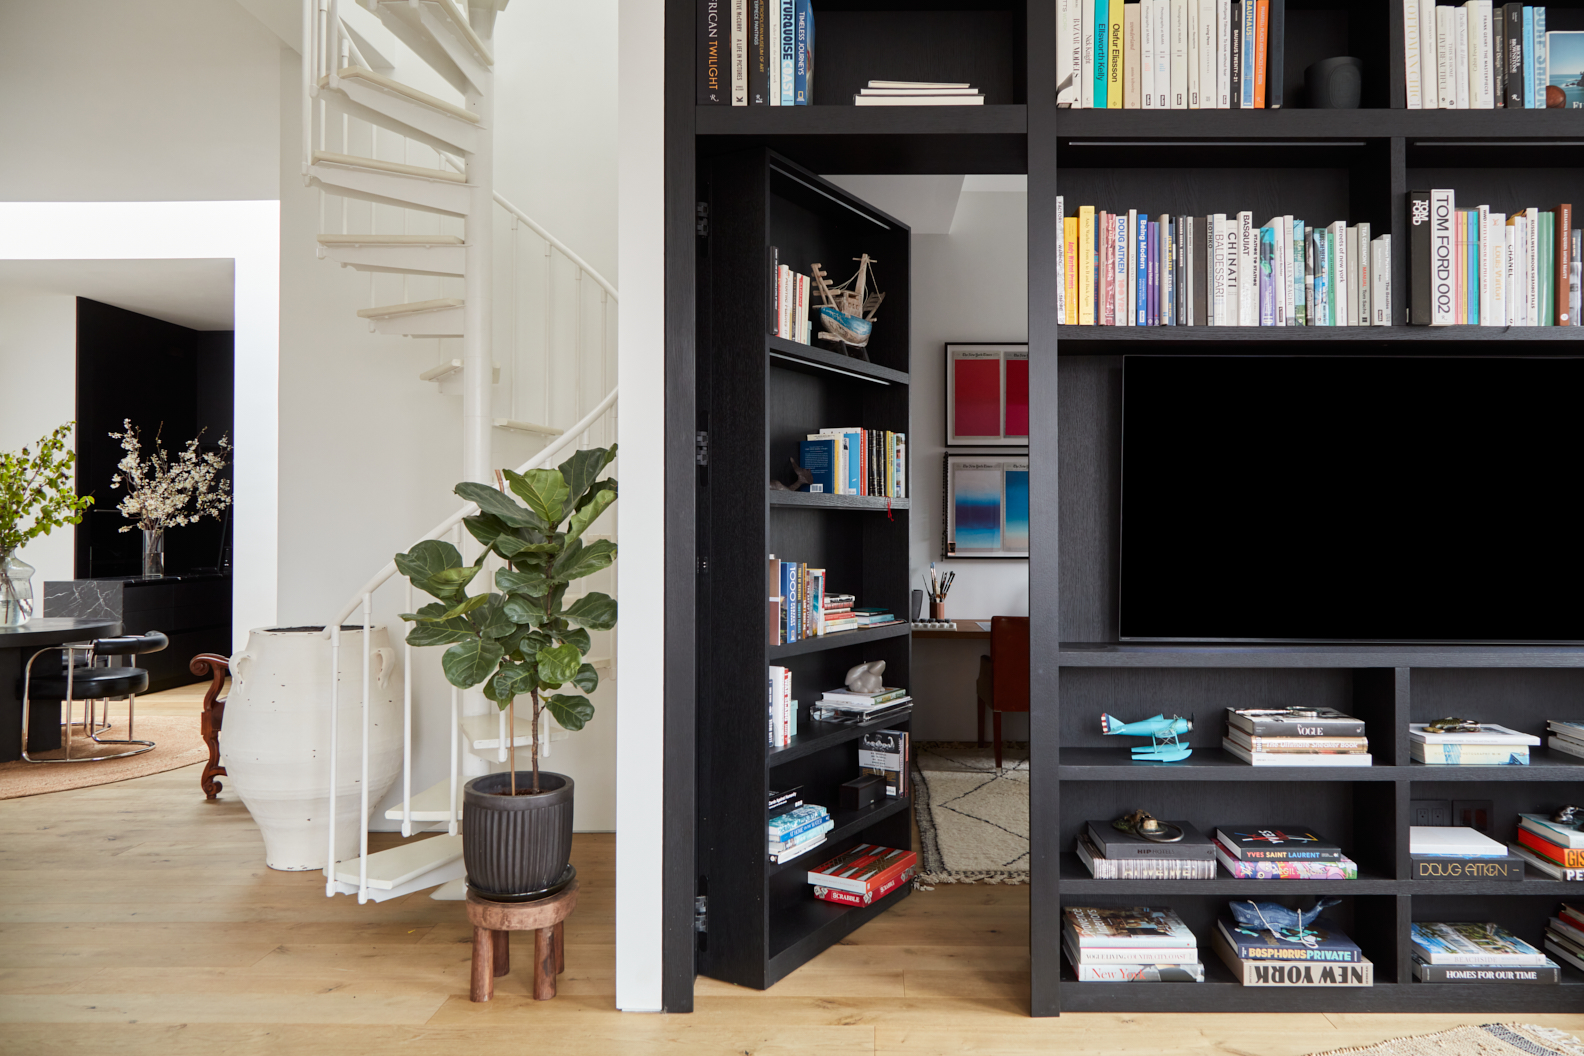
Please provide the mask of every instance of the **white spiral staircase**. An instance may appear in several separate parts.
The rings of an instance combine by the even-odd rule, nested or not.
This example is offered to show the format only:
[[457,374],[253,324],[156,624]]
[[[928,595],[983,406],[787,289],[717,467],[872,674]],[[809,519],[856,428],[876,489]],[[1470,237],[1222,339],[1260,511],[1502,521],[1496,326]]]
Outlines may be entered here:
[[[494,481],[493,438],[496,429],[529,435],[546,445],[518,470],[556,464],[571,448],[615,440],[614,286],[493,188],[493,26],[508,0],[475,0],[466,11],[449,0],[303,0],[302,160],[305,182],[321,191],[318,256],[369,275],[368,304],[356,311],[373,332],[435,342],[436,364],[418,377],[462,398],[462,467],[465,480]],[[360,702],[332,697],[333,712],[362,706],[362,773],[337,773],[339,721],[329,722],[332,797],[360,795],[360,854],[326,869],[328,894],[356,893],[360,902],[385,900],[444,884],[435,897],[461,897],[460,787],[466,754],[478,760],[470,769],[506,762],[508,746],[530,744],[529,719],[508,732],[504,715],[475,692],[450,691],[448,701],[415,700],[415,665],[439,665],[440,649],[404,649],[403,764],[398,805],[384,812],[406,838],[428,830],[446,834],[368,853],[370,654],[375,596],[397,573],[388,561],[329,623],[334,673],[342,670],[339,627],[356,613],[364,627]],[[400,43],[456,102],[396,79],[390,39]],[[448,708],[449,745],[414,745],[413,714],[426,707]],[[412,791],[414,752],[448,752],[448,777],[424,791]],[[451,538],[470,560],[478,551],[460,523],[477,508],[469,503],[423,538]],[[597,635],[590,659],[606,683],[614,677],[615,632]],[[582,583],[616,597],[614,567]],[[541,755],[564,733],[547,721],[541,732]],[[614,538],[615,511],[609,512],[590,538]],[[335,861],[336,811],[330,803],[329,860]],[[420,605],[404,580],[403,612]]]

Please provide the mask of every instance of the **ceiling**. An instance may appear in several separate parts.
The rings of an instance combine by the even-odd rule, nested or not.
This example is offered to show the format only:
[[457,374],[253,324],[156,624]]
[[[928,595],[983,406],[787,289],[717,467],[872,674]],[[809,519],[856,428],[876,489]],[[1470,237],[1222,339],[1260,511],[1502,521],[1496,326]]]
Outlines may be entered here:
[[234,263],[232,259],[203,259],[97,260],[0,260],[0,296],[19,293],[63,294],[83,297],[187,327],[200,330],[234,330]]
[[863,174],[858,175],[825,175],[826,179],[907,224],[915,235],[950,234],[961,195],[967,193],[1026,193],[1026,175],[881,175]]

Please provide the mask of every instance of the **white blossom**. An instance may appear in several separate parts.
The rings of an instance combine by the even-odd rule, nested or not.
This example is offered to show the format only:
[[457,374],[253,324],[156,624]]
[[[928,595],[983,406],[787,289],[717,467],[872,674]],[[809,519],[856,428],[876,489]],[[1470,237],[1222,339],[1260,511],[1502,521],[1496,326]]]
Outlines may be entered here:
[[119,531],[127,532],[137,528],[150,532],[193,523],[205,516],[218,517],[231,504],[230,481],[219,475],[226,465],[231,445],[227,436],[218,441],[221,453],[199,452],[200,434],[189,442],[173,462],[161,447],[157,433],[154,453],[143,460],[139,431],[125,418],[124,432],[108,434],[120,440],[125,453],[111,482],[112,490],[125,485],[127,493],[117,508],[123,515],[136,523],[123,526]]

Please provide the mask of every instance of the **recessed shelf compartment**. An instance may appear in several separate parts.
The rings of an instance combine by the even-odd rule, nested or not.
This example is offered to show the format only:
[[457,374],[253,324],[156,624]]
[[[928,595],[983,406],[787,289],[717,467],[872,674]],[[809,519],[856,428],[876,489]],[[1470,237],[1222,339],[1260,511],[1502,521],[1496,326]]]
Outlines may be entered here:
[[776,908],[770,917],[768,981],[773,984],[820,951],[830,946],[912,893],[911,884],[906,884],[867,907],[846,906],[817,899],[810,893],[788,906]]
[[910,798],[890,798],[862,810],[831,810],[831,816],[834,826],[824,842],[789,861],[770,865],[769,873],[774,876],[790,869],[806,870],[834,856],[837,852],[833,849],[839,842],[857,834],[872,825],[909,808],[912,802]]
[[791,739],[790,745],[768,749],[766,760],[767,770],[844,743],[855,741],[864,734],[891,724],[906,722],[911,714],[911,708],[884,723],[854,726],[812,721],[800,722],[800,733]]

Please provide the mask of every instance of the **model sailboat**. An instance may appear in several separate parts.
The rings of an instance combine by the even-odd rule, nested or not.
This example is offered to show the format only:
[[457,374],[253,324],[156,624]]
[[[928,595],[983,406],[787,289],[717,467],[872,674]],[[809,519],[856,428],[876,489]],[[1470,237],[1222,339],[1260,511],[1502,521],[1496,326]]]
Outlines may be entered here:
[[841,345],[846,353],[868,361],[866,346],[871,335],[876,311],[886,295],[878,292],[867,292],[873,281],[872,266],[875,262],[865,254],[856,259],[860,265],[856,273],[839,286],[832,286],[821,264],[812,263],[812,272],[823,303],[818,310],[822,330],[817,337],[821,340]]

